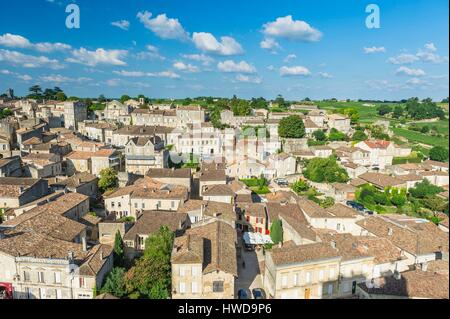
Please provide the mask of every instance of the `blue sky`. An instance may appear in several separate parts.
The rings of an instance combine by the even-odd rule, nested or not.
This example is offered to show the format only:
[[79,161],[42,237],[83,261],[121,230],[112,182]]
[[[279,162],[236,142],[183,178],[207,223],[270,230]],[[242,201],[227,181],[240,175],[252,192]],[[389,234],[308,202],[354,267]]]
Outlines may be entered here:
[[[293,0],[247,0],[243,1],[187,0],[95,0],[19,0],[11,1],[1,0],[2,10],[0,22],[0,93],[11,87],[19,94],[26,94],[30,85],[39,84],[43,87],[60,86],[68,94],[82,97],[104,95],[112,97],[143,94],[150,97],[222,96],[259,97],[274,98],[278,93],[290,99],[315,98],[333,98],[399,99],[415,96],[441,99],[448,96],[448,46],[448,0],[371,0],[319,0],[315,1]],[[74,1],[79,7],[81,12],[81,29],[67,29],[65,7]],[[368,29],[365,24],[366,16],[365,7],[371,3],[378,4],[381,16],[381,29]]]

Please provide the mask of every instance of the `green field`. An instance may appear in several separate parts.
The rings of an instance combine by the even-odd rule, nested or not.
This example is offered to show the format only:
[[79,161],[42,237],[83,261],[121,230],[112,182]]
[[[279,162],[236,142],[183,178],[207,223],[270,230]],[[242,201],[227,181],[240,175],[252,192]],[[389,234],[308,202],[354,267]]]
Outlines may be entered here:
[[430,135],[423,134],[419,132],[411,131],[407,129],[399,128],[393,128],[393,131],[396,135],[401,136],[407,139],[411,142],[416,143],[420,143],[429,145],[434,146],[440,146],[444,147],[448,149],[448,136],[447,138],[428,136]]
[[[339,110],[350,108],[356,109],[360,116],[359,122],[365,124],[369,124],[385,118],[378,115],[377,108],[380,104],[375,104],[375,106],[364,106],[365,102],[353,102],[355,101],[347,102],[341,102],[321,101],[323,102],[316,102],[320,109],[330,110],[341,109]],[[372,103],[366,103],[369,104],[374,104]],[[392,103],[388,105],[393,105]]]

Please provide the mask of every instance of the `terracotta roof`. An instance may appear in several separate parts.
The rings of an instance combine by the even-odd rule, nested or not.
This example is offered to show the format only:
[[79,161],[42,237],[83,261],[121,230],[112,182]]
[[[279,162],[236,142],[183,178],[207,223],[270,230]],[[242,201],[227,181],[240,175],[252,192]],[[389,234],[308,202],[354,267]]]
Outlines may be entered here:
[[234,205],[226,203],[217,202],[211,201],[209,201],[205,204],[203,213],[204,215],[222,220],[233,223],[236,221],[236,215],[234,207]]
[[238,209],[243,213],[246,215],[254,217],[263,218],[267,218],[266,213],[265,205],[261,203],[241,203],[237,205],[237,209]]
[[65,185],[69,188],[76,188],[80,186],[97,180],[96,176],[86,172],[81,172],[83,173],[78,173],[64,180],[59,181],[55,181],[55,182],[51,184]]
[[234,197],[235,193],[232,190],[229,185],[224,185],[218,184],[220,185],[211,185],[205,186],[203,191],[202,194],[204,196],[230,196]]
[[449,284],[448,277],[428,271],[416,270],[412,271],[408,271],[401,274],[401,278],[397,279],[392,276],[376,279],[374,288],[368,288],[366,283],[360,283],[358,286],[363,290],[370,294],[392,296],[397,296],[413,298],[447,299],[449,299]]
[[205,239],[204,238],[188,234],[184,236],[175,238],[174,243],[174,248],[171,259],[171,264],[203,264],[204,259],[203,254],[205,243],[204,244]]
[[405,182],[405,181],[395,177],[393,177],[389,175],[378,173],[367,172],[359,176],[360,179],[364,180],[369,183],[382,188],[393,186],[398,186],[406,183]]
[[386,149],[390,146],[391,142],[390,141],[378,140],[368,140],[363,142],[368,146],[373,149]]
[[395,177],[403,181],[421,181],[423,178],[421,176],[414,174],[410,173],[412,174],[402,175],[398,175]]
[[304,245],[276,248],[266,254],[270,254],[275,265],[278,266],[315,261],[318,261],[332,259],[340,260],[341,258],[337,249],[332,248],[332,246],[328,243],[316,243]]
[[22,192],[26,191],[27,189],[31,187],[35,184],[39,182],[39,179],[26,178],[8,177],[0,177],[0,197],[7,197],[11,198],[20,196],[22,188]]
[[188,218],[188,214],[170,212],[166,211],[144,211],[137,221],[135,223],[131,229],[124,235],[124,240],[135,240],[137,235],[146,236],[158,232],[162,226],[166,226],[173,232],[183,229],[182,224],[186,222]]
[[[200,251],[203,250],[203,273],[205,274],[217,271],[222,271],[233,275],[237,278],[237,262],[236,249],[237,237],[236,230],[225,222],[217,221],[212,223],[194,228],[188,230],[187,235],[194,236],[198,238],[203,238],[203,247],[201,247],[201,243],[198,239],[193,243],[198,247],[192,251],[196,251],[198,256]],[[172,256],[172,260],[176,260],[179,259],[176,245]],[[186,247],[178,252],[182,254],[186,252]],[[176,243],[180,244],[180,239]],[[186,244],[187,239],[183,240]]]
[[200,181],[226,181],[227,179],[227,177],[224,169],[218,169],[212,170],[214,169],[210,169],[202,172],[200,177]]
[[147,176],[138,180],[132,185],[121,188],[105,197],[107,199],[119,197],[129,195],[133,198],[145,198],[168,199],[181,199],[187,198],[188,191],[186,187],[178,185],[170,185],[161,183],[156,181],[151,178]]
[[155,168],[149,170],[146,175],[152,178],[191,178],[191,170],[187,168],[185,169],[166,169],[162,168],[158,169],[159,168]]
[[374,263],[378,264],[391,263],[406,258],[401,256],[401,251],[386,238],[380,238],[373,236],[354,236],[350,234],[340,234],[325,230],[319,230],[318,235],[322,241],[328,243],[335,242],[336,246],[344,260],[363,258],[370,256],[374,258]]
[[428,160],[422,163],[423,164],[432,166],[436,166],[445,168],[449,168],[449,163],[440,162],[431,160]]
[[113,249],[111,246],[105,245],[100,244],[95,246],[88,252],[84,262],[79,269],[80,275],[85,276],[96,276],[101,270],[107,261],[109,256],[113,253]]
[[448,242],[449,238],[448,233],[443,232],[435,225],[427,221],[414,219],[402,222],[399,217],[395,218],[391,218],[388,216],[373,216],[357,222],[356,224],[378,237],[389,239],[396,246],[414,255],[423,254],[435,253],[440,251],[444,252],[448,252],[449,246]]

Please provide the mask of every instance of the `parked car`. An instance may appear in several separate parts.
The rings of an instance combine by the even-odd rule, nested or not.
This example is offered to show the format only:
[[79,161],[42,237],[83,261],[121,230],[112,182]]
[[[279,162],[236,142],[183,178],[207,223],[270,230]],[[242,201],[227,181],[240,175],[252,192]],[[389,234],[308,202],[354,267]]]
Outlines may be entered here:
[[249,294],[248,294],[246,289],[240,289],[238,292],[238,299],[250,299]]
[[254,299],[266,299],[266,294],[264,290],[260,288],[256,288],[252,290],[252,292]]
[[287,180],[283,178],[278,178],[274,180],[277,185],[287,187],[289,186],[289,184]]
[[254,245],[245,244],[245,250],[250,252],[255,250],[255,249]]

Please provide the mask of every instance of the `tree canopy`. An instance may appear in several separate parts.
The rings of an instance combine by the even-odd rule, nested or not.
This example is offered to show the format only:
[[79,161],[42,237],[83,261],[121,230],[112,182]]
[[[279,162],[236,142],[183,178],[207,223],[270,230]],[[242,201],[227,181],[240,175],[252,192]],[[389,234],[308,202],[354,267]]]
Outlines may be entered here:
[[135,298],[150,299],[168,299],[171,295],[171,265],[170,261],[173,244],[174,236],[173,232],[167,227],[163,225],[158,232],[149,236],[145,243],[145,249],[144,254],[126,274],[126,285],[128,293]]
[[303,172],[304,176],[311,181],[318,183],[345,183],[350,179],[345,169],[339,166],[334,156],[330,156],[329,158],[313,158],[307,163],[306,167]]
[[447,161],[449,158],[449,151],[445,148],[440,146],[436,146],[431,149],[429,153],[430,159],[433,160],[443,162]]
[[110,168],[106,168],[100,171],[100,175],[98,183],[98,186],[101,192],[105,192],[112,189],[116,188],[118,185],[118,178],[117,173],[114,169]]
[[271,227],[270,228],[270,236],[274,244],[276,245],[282,242],[283,240],[283,231],[282,224],[281,220],[277,219],[275,219],[272,223]]
[[294,115],[283,118],[279,123],[278,132],[280,137],[285,138],[303,138],[305,135],[305,128],[304,124],[302,120],[299,116]]

